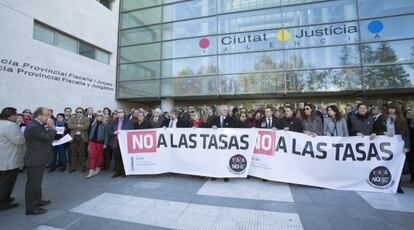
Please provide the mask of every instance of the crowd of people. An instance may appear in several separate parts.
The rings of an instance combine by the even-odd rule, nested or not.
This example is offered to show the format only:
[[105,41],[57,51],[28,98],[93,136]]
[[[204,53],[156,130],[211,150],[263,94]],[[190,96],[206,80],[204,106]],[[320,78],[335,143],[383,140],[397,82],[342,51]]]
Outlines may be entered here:
[[[379,105],[368,104],[362,100],[358,100],[354,105],[349,104],[342,111],[334,104],[316,106],[308,102],[299,104],[295,107],[287,104],[282,107],[276,108],[269,106],[252,110],[224,105],[216,107],[208,106],[199,107],[189,106],[164,112],[159,108],[154,109],[150,112],[143,108],[129,110],[128,115],[124,109],[111,110],[107,108],[94,112],[93,108],[66,108],[55,116],[53,110],[41,107],[32,113],[30,109],[26,109],[19,113],[12,107],[4,108],[1,113],[0,122],[0,210],[10,209],[18,206],[11,194],[19,171],[27,170],[26,199],[26,214],[41,214],[47,211],[44,207],[51,202],[42,198],[41,186],[45,165],[49,173],[57,171],[73,173],[78,170],[86,174],[87,179],[96,176],[103,170],[109,170],[113,164],[113,178],[126,176],[123,166],[117,135],[120,130],[164,128],[258,128],[299,132],[312,136],[368,136],[372,140],[378,135],[401,135],[404,141],[404,151],[407,155],[407,163],[411,177],[410,182],[414,184],[414,110],[405,109],[401,104],[392,101]],[[73,141],[52,147],[52,142],[59,139],[69,133]],[[403,192],[399,185],[398,192]]]

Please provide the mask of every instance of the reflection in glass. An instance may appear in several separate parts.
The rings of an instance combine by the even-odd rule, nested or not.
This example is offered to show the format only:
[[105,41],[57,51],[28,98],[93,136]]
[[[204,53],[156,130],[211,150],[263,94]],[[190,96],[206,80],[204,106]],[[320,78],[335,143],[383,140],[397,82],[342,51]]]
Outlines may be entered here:
[[277,8],[273,9],[269,9],[256,11],[250,11],[241,13],[229,14],[219,16],[219,33],[232,33],[264,29],[278,28],[282,26],[281,12],[281,8]]
[[358,46],[354,46],[345,46],[327,47],[319,48],[303,49],[287,50],[285,54],[285,65],[286,69],[293,69],[316,68],[347,66],[358,65],[359,63],[359,53]]
[[387,65],[385,66],[367,67],[363,69],[363,75],[364,85],[367,90],[378,89],[389,89],[408,88],[413,87],[414,69],[408,65]]
[[255,0],[220,0],[219,3],[219,12],[222,13],[232,12],[248,10],[264,8],[275,7],[280,6],[280,0],[264,0],[259,1]]
[[55,33],[56,45],[57,46],[69,51],[76,53],[78,52],[78,41],[72,38],[65,35],[59,33]]
[[255,72],[268,71],[282,70],[283,59],[283,55],[281,51],[276,51],[272,52],[249,53],[245,54],[223,55],[219,56],[219,67],[220,73],[228,74],[229,73]]
[[215,76],[210,76],[206,77],[202,77],[184,78],[162,79],[162,96],[189,96],[212,95],[217,95],[217,80]]
[[51,30],[47,28],[37,24],[34,24],[34,28],[33,37],[34,38],[40,41],[41,41],[54,45],[54,32]]
[[118,82],[118,97],[121,98],[150,98],[159,97],[160,95],[160,80],[147,80],[147,81],[125,82]]
[[136,62],[143,61],[156,60],[160,59],[161,52],[161,48],[160,43],[156,43],[152,44],[142,45],[137,46],[125,47],[120,48],[120,62],[123,63]]
[[149,7],[157,5],[160,5],[162,2],[162,0],[146,0],[142,1],[132,0],[123,0],[121,1],[122,5],[121,7],[122,11],[127,11],[142,8]]
[[283,72],[271,72],[269,73],[252,73],[236,75],[232,75],[220,76],[219,82],[220,88],[220,95],[230,95],[251,94],[284,93],[285,88],[284,87],[285,80]]
[[176,77],[192,76],[201,75],[211,75],[217,73],[217,56],[207,56],[209,57],[190,58],[182,59],[178,59],[163,61],[162,65],[163,71],[163,77],[167,78]]
[[160,23],[161,21],[161,7],[156,7],[154,8],[150,8],[121,14],[121,29],[143,26],[153,24]]
[[155,26],[150,26],[131,29],[123,30],[121,30],[120,35],[120,45],[122,46],[139,44],[143,43],[156,42],[161,40],[161,28],[160,24]]
[[198,56],[216,54],[217,47],[216,44],[216,37],[208,37],[177,40],[168,42],[163,42],[163,58],[167,59],[170,58],[174,58],[194,56]]
[[193,18],[207,16],[216,14],[216,0],[194,0],[192,1],[187,1],[169,5],[165,5],[163,8],[163,22],[175,21]]
[[414,1],[410,0],[391,0],[393,1],[387,0],[359,0],[359,12],[361,18],[378,17],[410,13],[414,13]]
[[341,69],[330,69],[318,70],[296,71],[287,72],[287,92],[315,92],[336,91],[353,90],[357,90],[361,89],[361,80],[359,70],[358,68],[345,68]]
[[312,24],[328,23],[333,22],[343,21],[350,20],[355,20],[357,17],[356,9],[355,0],[342,0],[340,1],[329,1],[320,3],[300,5],[297,5],[289,7],[285,7],[283,10],[283,18],[285,27],[290,26],[300,26]]
[[215,17],[208,17],[210,18],[205,18],[193,20],[183,21],[173,23],[163,24],[163,40],[168,40],[188,37],[201,36],[213,34],[217,33],[216,26],[216,22]]
[[86,57],[93,59],[95,59],[95,48],[91,45],[87,43],[81,41],[79,44],[79,54]]
[[401,41],[397,41],[376,43],[363,44],[361,45],[362,49],[362,56],[364,64],[390,63],[395,63],[414,62],[413,52],[414,50],[414,40],[405,40]]
[[149,79],[160,78],[160,71],[161,67],[160,61],[156,61],[158,62],[149,62],[130,64],[123,64],[119,66],[119,80],[121,81],[134,80],[140,80]]
[[110,54],[105,51],[103,51],[99,49],[95,49],[95,58],[96,60],[106,64],[109,64]]
[[272,71],[279,70],[283,70],[282,63],[283,65],[283,56],[282,52],[263,52],[259,53],[238,54],[230,55],[223,55],[219,56],[219,67],[220,73],[232,73],[255,72]]
[[363,20],[360,24],[361,28],[361,35],[362,41],[376,41],[392,39],[409,38],[414,37],[413,23],[414,19],[414,15],[408,15],[404,16],[400,16],[387,18],[367,20]]

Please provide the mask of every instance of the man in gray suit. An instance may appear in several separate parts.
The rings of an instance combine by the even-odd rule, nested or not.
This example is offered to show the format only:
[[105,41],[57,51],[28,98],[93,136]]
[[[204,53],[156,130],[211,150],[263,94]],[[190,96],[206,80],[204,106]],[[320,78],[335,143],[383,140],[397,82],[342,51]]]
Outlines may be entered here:
[[49,109],[40,106],[34,113],[34,118],[27,126],[24,133],[27,146],[27,151],[24,159],[27,170],[27,180],[25,193],[26,207],[26,215],[44,214],[48,211],[42,207],[51,203],[51,201],[45,200],[42,199],[42,190],[41,186],[44,172],[45,165],[48,164],[52,155],[52,143],[56,134],[53,123],[45,124],[49,117]]

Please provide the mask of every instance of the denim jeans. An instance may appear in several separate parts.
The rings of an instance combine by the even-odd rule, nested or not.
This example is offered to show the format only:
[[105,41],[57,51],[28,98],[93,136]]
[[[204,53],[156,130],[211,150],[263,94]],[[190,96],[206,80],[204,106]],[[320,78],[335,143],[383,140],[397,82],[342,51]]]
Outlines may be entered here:
[[51,165],[53,167],[62,166],[60,167],[65,167],[67,166],[67,162],[66,149],[67,148],[66,144],[61,144],[63,145],[53,146],[53,159]]

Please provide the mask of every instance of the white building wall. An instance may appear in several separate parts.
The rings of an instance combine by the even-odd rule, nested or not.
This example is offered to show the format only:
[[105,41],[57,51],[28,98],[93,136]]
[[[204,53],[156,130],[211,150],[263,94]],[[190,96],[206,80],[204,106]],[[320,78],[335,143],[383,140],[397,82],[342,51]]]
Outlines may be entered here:
[[[44,106],[55,109],[55,114],[62,111],[67,106],[74,108],[79,106],[84,107],[92,106],[97,110],[107,106],[113,108],[119,106],[115,100],[117,35],[119,6],[119,0],[114,1],[111,11],[94,0],[0,0],[0,108],[7,106],[15,107],[20,111],[26,108],[34,109],[39,106]],[[34,19],[39,21],[84,41],[110,52],[110,65],[100,62],[43,42],[33,39],[33,31]],[[60,80],[51,80],[27,75],[31,72],[39,74],[41,70],[32,69],[24,63],[42,68],[47,68],[92,79],[92,82],[84,81],[85,85],[81,85],[64,82],[62,75]],[[92,84],[100,81],[105,82],[108,89],[93,88]],[[71,76],[66,78],[74,80]]]

